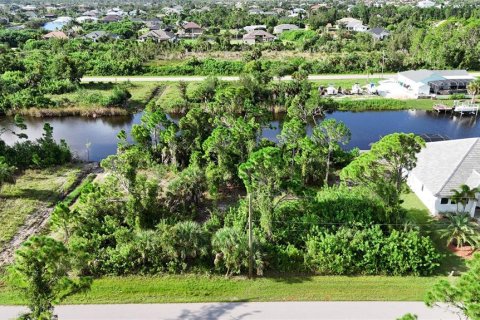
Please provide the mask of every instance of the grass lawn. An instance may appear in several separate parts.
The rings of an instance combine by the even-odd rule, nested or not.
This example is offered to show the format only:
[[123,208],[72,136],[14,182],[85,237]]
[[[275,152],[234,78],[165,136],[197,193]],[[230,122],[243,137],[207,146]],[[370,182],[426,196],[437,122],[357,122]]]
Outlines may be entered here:
[[439,273],[446,275],[452,271],[465,271],[466,267],[465,260],[455,255],[447,249],[445,239],[440,238],[437,227],[435,225],[436,222],[430,214],[428,210],[420,200],[414,193],[411,192],[403,196],[404,201],[402,205],[407,211],[407,216],[413,221],[418,224],[423,232],[431,237],[437,249],[443,256],[442,258]]
[[[435,277],[342,277],[335,276],[325,277],[318,276],[306,277],[266,277],[250,281],[242,278],[238,279],[229,279],[219,276],[208,277],[204,276],[184,275],[180,276],[142,277],[138,276],[104,278],[94,281],[92,288],[89,292],[75,295],[66,300],[64,304],[123,303],[170,303],[193,302],[246,301],[363,301],[422,301],[425,294],[439,278]],[[16,292],[4,287],[0,284],[0,304],[22,304],[22,300]]]
[[69,190],[74,183],[78,174],[81,170],[79,166],[74,166],[70,165],[44,170],[28,170],[18,177],[15,185],[4,185],[0,192],[0,246],[2,246],[11,239],[29,216],[38,210],[54,205],[65,191]]

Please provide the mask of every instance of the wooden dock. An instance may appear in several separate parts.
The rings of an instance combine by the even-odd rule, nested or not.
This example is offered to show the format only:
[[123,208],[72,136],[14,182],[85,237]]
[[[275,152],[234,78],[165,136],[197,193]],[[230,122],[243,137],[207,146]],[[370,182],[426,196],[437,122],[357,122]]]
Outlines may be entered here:
[[434,110],[440,113],[441,112],[449,112],[453,111],[454,108],[443,104],[435,104],[433,107]]

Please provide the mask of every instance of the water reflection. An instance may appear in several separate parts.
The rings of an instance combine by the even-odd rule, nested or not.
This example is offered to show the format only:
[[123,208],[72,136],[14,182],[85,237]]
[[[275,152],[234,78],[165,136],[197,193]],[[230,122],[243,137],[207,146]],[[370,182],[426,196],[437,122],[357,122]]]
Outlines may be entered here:
[[[390,133],[397,132],[412,132],[418,134],[438,134],[454,139],[480,136],[480,126],[477,122],[477,118],[470,116],[455,116],[448,114],[426,111],[409,110],[407,111],[380,111],[358,112],[335,112],[327,114],[326,118],[334,118],[344,122],[352,132],[352,139],[347,148],[359,147],[361,149],[368,149],[371,143]],[[41,136],[44,123],[49,122],[54,128],[54,137],[58,140],[62,138],[68,142],[74,152],[81,158],[85,158],[87,153],[87,143],[91,143],[90,150],[90,160],[100,160],[116,152],[117,136],[118,132],[123,129],[129,132],[133,124],[140,123],[142,112],[130,116],[95,118],[70,117],[41,119],[42,118],[27,118],[26,123],[28,127],[27,133],[30,139],[35,139]],[[273,141],[277,141],[276,137],[281,131],[284,115],[278,114],[273,116],[271,123],[262,129],[262,136]],[[1,118],[0,127],[10,127],[12,118]],[[8,143],[14,143],[15,137],[6,133],[2,138]],[[171,120],[178,121],[179,116],[172,116]],[[311,125],[306,131],[311,134]]]

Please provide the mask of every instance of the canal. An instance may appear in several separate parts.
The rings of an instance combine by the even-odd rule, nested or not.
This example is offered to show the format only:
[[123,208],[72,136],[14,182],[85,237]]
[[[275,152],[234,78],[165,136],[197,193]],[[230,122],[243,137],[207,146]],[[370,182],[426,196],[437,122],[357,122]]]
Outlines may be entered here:
[[[480,126],[478,118],[470,116],[455,116],[427,111],[376,111],[374,112],[335,112],[327,114],[327,118],[334,118],[344,122],[350,129],[352,133],[352,139],[347,148],[357,147],[361,149],[368,149],[370,144],[378,140],[385,135],[396,132],[401,132],[421,134],[438,134],[453,139],[480,137]],[[90,160],[98,161],[116,152],[117,136],[118,132],[123,129],[129,132],[132,125],[140,122],[142,112],[125,117],[86,118],[78,117],[46,118],[26,118],[27,129],[25,133],[33,140],[41,136],[44,122],[49,122],[54,128],[54,139],[65,139],[75,154],[80,158],[85,159],[87,154],[87,143],[89,147],[89,156]],[[263,136],[274,141],[281,130],[282,116],[273,119],[269,127],[263,129]],[[11,127],[12,123],[10,118],[1,118],[0,127]],[[2,138],[8,143],[13,143],[15,137],[5,133]]]

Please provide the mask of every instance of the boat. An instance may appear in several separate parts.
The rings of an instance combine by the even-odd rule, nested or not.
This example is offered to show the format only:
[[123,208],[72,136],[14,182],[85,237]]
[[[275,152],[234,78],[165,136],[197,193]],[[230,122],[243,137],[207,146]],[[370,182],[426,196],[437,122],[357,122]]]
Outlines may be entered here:
[[352,87],[351,92],[352,94],[356,94],[357,95],[362,94],[362,90],[363,91],[361,87],[358,83],[355,83]]

